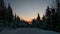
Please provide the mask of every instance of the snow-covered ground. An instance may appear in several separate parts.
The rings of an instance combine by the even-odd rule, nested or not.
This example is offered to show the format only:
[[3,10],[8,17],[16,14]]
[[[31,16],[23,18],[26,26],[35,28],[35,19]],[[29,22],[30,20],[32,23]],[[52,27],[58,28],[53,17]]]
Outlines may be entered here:
[[12,29],[8,30],[10,29],[6,29],[1,32],[0,33],[1,34],[60,34],[60,33],[59,33],[52,31],[45,30],[34,28],[19,28],[15,30]]

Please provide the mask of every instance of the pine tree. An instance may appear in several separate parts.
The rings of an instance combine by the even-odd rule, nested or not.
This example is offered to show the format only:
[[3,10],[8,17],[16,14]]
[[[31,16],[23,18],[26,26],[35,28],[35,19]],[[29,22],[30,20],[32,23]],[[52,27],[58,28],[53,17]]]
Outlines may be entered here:
[[50,9],[48,5],[46,11],[46,16],[47,20],[45,21],[47,21],[45,27],[45,29],[51,30],[52,25],[51,22],[51,12],[52,14],[51,7]]
[[20,27],[20,18],[21,17],[17,16],[17,24],[16,22],[17,27]]
[[47,19],[46,22],[46,28],[48,29],[53,28],[50,30],[59,31],[60,33],[60,12],[59,8],[60,10],[60,5],[59,0],[56,0],[57,7],[55,12],[55,8],[51,8],[47,7],[46,14]]
[[13,14],[12,9],[9,3],[8,6],[7,11],[8,9],[7,14],[8,16],[7,17],[10,22],[13,18]]
[[40,28],[41,24],[41,22],[40,17],[39,12],[37,18],[32,20],[32,27],[35,27]]
[[53,25],[53,30],[55,31],[59,31],[60,33],[60,5],[59,0],[56,0],[56,2],[57,6],[56,11],[53,15],[52,17]]
[[42,20],[42,29],[44,29],[46,24],[46,17],[47,16],[43,15]]
[[36,20],[34,18],[32,21],[32,27],[37,27],[36,22]]
[[5,26],[6,22],[6,7],[4,3],[4,0],[0,0],[0,32],[2,28],[3,29],[6,25]]
[[36,20],[37,27],[40,28],[41,26],[41,22],[39,12]]

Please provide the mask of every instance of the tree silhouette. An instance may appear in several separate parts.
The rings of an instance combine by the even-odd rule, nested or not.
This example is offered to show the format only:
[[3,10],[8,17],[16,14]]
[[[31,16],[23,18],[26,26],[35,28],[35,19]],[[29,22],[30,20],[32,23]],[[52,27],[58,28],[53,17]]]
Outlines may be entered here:
[[32,27],[35,27],[40,28],[41,26],[41,22],[39,12],[37,18],[32,20]]
[[47,8],[46,13],[46,17],[43,16],[43,23],[45,20],[44,18],[46,18],[46,23],[45,21],[46,25],[45,23],[45,28],[44,29],[52,30],[55,31],[59,31],[60,33],[60,12],[59,8],[60,10],[60,5],[59,0],[56,0],[57,8],[49,8],[49,5]]

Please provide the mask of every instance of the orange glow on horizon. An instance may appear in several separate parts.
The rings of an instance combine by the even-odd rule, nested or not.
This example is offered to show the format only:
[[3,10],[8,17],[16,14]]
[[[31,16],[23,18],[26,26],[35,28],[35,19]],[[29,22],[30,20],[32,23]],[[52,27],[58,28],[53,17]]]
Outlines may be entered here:
[[30,24],[32,24],[32,19],[26,18],[22,18],[22,20],[24,20],[28,22]]
[[28,22],[32,21],[32,19],[30,18],[21,18],[24,20]]
[[27,21],[28,22],[32,22],[32,19],[36,19],[38,15],[38,13],[39,13],[41,21],[43,16],[42,14],[38,12],[37,13],[33,15],[26,15],[28,16],[23,15],[19,15],[19,17],[23,20]]
[[[20,17],[21,19],[26,21],[30,24],[32,24],[32,20],[37,18],[37,15],[31,17],[30,16],[28,17],[29,16],[24,16]],[[42,15],[40,15],[40,19],[42,20]]]
[[[34,19],[37,19],[35,18],[23,17],[22,19],[26,21],[31,22],[33,18]],[[39,18],[42,20],[42,17]]]

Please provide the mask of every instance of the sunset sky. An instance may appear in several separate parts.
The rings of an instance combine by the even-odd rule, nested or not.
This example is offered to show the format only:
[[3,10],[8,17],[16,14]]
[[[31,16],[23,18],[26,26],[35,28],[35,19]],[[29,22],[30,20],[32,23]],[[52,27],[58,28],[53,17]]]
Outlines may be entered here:
[[10,3],[13,10],[13,14],[15,14],[15,13],[22,19],[27,20],[25,21],[30,21],[32,19],[36,18],[38,13],[39,13],[41,17],[42,17],[45,12],[45,11],[48,5],[49,7],[52,2],[51,1],[53,0],[5,0],[5,4],[6,4]]

